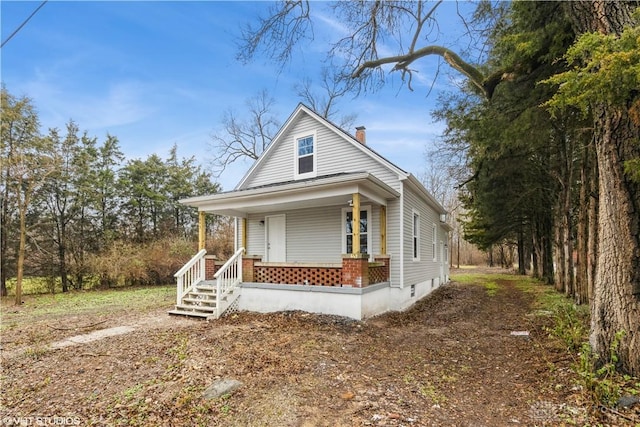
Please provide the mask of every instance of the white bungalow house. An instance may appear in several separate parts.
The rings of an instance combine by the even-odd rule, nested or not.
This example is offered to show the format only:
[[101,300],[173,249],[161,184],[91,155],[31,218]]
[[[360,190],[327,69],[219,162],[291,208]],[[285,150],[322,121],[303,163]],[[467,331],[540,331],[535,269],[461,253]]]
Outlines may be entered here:
[[176,308],[169,313],[214,318],[232,310],[266,312],[297,310],[363,319],[388,311],[405,309],[449,280],[448,237],[451,228],[446,222],[447,212],[414,176],[390,162],[366,145],[364,127],[357,128],[355,137],[331,123],[306,106],[299,104],[265,151],[244,176],[234,190],[181,200],[186,205],[198,208],[200,215],[200,247],[204,249],[204,219],[206,214],[234,216],[236,222],[235,255],[224,263],[206,255],[203,249],[176,274],[178,291]]

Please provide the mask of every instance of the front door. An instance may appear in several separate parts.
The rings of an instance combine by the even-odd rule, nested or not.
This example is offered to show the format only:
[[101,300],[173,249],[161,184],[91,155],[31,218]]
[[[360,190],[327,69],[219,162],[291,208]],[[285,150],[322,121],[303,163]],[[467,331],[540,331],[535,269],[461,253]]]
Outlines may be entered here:
[[265,223],[266,261],[269,262],[286,262],[286,219],[285,215],[277,215],[275,216],[267,216],[265,219]]

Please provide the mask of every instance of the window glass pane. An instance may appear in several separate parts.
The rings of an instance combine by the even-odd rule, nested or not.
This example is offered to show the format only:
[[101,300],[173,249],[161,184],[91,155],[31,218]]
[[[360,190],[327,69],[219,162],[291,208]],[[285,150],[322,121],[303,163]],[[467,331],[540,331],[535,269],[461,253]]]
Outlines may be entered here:
[[313,137],[309,137],[298,140],[298,154],[299,156],[303,156],[313,154]]
[[360,253],[368,253],[368,248],[367,241],[368,239],[367,234],[364,234],[360,236]]
[[[368,253],[368,211],[362,210],[360,213],[360,253]],[[350,254],[353,247],[353,234],[354,228],[353,219],[353,215],[352,211],[347,211],[345,216],[346,252]]]
[[312,156],[307,156],[299,158],[298,160],[299,164],[299,168],[298,173],[301,174],[311,172],[313,172],[313,156],[311,155]]
[[416,258],[418,257],[418,250],[417,237],[414,237],[413,242],[413,257]]

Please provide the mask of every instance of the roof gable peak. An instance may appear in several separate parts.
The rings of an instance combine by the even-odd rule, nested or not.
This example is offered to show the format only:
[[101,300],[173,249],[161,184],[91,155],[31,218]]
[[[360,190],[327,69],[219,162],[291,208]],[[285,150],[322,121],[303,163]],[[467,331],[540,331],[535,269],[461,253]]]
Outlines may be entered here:
[[263,166],[270,156],[282,142],[285,136],[296,124],[302,114],[306,114],[317,122],[337,135],[348,143],[351,144],[370,157],[395,173],[402,178],[406,178],[409,174],[405,171],[388,160],[367,145],[358,141],[358,139],[328,119],[322,116],[304,103],[300,102],[289,116],[285,122],[278,131],[268,146],[260,156],[253,164],[235,187],[236,190],[243,188],[247,182],[259,168]]

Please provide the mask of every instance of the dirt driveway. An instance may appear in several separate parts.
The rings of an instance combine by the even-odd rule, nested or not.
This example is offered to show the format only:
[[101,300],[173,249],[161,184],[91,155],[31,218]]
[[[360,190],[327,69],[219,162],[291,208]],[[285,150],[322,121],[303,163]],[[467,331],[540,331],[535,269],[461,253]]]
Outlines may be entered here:
[[[35,333],[27,321],[3,334],[2,393],[0,400],[0,425],[9,425],[26,420],[70,425],[263,426],[463,426],[558,425],[568,420],[583,425],[587,412],[579,406],[579,396],[565,352],[544,328],[550,319],[534,313],[533,296],[518,289],[506,275],[492,292],[480,285],[452,283],[443,287],[405,313],[391,313],[361,322],[335,317],[292,312],[265,315],[240,313],[210,323],[166,316],[170,303],[141,317],[131,313],[104,318],[98,313],[79,319],[87,325],[100,322],[94,329],[130,326],[130,331],[86,342],[52,348],[51,343],[76,335],[77,331],[52,330],[46,337],[48,343],[19,347],[19,337]],[[202,398],[203,389],[220,378],[236,379],[244,384],[234,392],[212,400]]]

